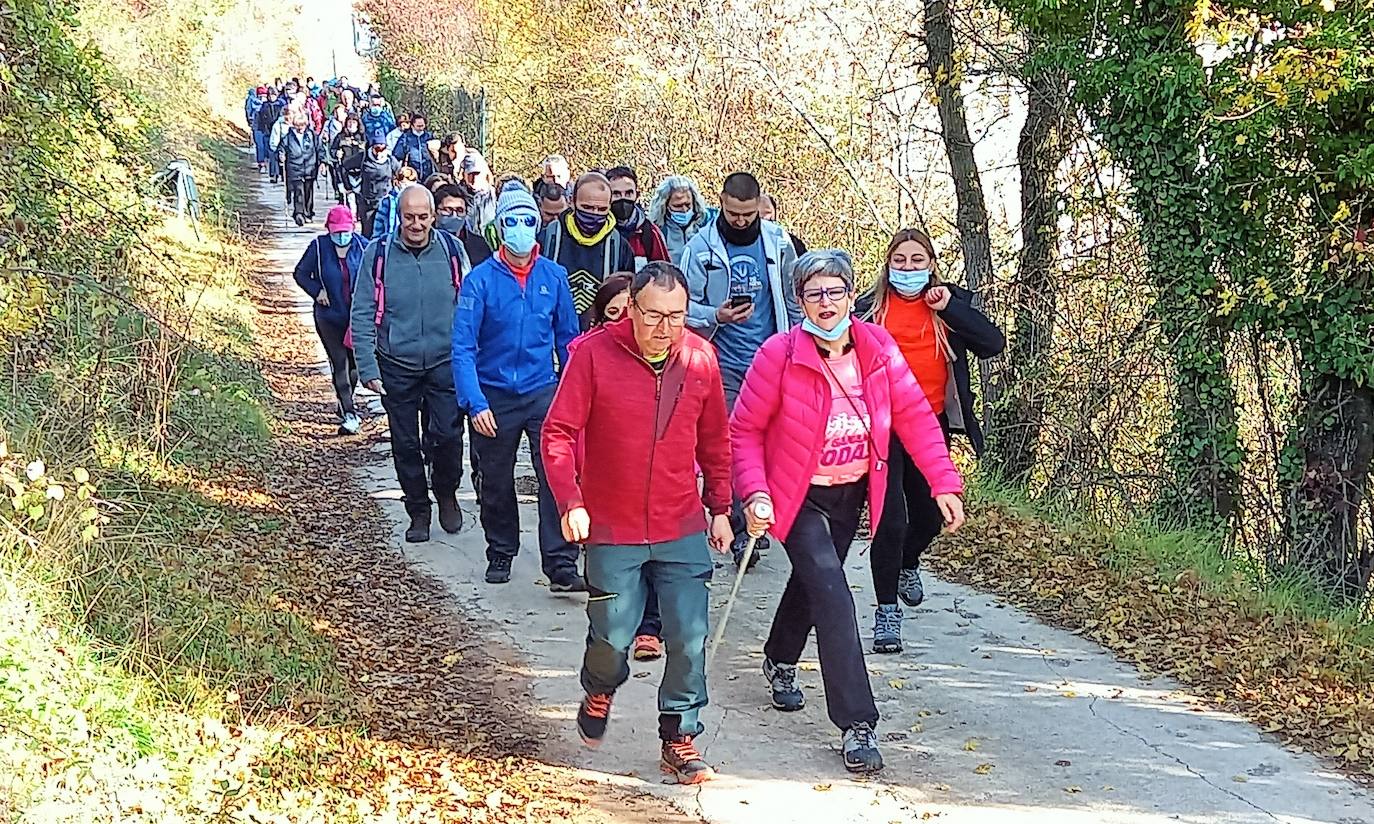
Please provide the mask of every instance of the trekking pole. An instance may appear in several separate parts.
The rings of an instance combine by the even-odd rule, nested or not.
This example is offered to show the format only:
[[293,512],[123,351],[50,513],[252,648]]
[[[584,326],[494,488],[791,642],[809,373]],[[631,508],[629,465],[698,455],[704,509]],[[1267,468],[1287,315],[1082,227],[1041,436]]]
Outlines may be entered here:
[[[729,618],[754,552],[755,545],[762,532],[755,534],[751,531],[740,560],[732,588],[717,626],[717,629],[706,656],[706,671],[710,673],[715,655],[723,639]],[[763,519],[771,517],[772,511],[771,504],[766,501],[759,501],[752,505],[756,517]]]

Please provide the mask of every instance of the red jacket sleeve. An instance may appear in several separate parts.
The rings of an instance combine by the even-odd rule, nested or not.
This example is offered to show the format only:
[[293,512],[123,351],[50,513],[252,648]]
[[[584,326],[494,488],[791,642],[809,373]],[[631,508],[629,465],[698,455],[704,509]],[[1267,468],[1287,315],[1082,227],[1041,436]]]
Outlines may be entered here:
[[666,243],[661,231],[655,224],[646,221],[646,225],[650,228],[650,247],[646,251],[645,257],[650,261],[660,261],[674,263],[670,258]]
[[578,447],[582,432],[587,423],[593,395],[592,353],[579,346],[578,354],[570,358],[563,370],[559,385],[542,426],[541,448],[546,479],[562,514],[584,505],[578,476]]
[[731,506],[731,451],[729,426],[721,375],[714,351],[709,346],[703,348],[698,354],[709,373],[707,396],[697,428],[697,440],[696,459],[704,478],[703,499],[711,515],[729,514]]

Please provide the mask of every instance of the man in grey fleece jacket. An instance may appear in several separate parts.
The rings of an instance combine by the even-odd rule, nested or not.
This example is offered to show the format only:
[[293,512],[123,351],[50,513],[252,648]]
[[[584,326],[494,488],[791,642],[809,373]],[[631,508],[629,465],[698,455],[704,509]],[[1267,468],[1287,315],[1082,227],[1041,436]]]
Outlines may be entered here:
[[[432,196],[426,188],[414,185],[403,192],[398,203],[400,226],[394,236],[377,238],[365,252],[360,270],[355,276],[350,318],[355,358],[361,383],[380,394],[390,422],[394,464],[411,522],[405,537],[409,543],[429,540],[431,509],[429,490],[421,449],[420,412],[423,403],[429,418],[433,492],[438,503],[440,524],[446,532],[458,533],[463,520],[455,496],[461,475],[462,435],[451,367],[451,338],[458,280],[468,269],[462,247],[434,229],[435,208]],[[384,254],[381,288],[374,279],[378,255]]]

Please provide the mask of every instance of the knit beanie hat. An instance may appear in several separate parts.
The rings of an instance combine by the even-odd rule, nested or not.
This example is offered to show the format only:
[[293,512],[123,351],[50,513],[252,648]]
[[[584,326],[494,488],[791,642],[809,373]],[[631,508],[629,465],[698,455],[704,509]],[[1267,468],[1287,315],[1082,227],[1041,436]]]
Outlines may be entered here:
[[537,205],[529,192],[520,187],[508,187],[499,196],[496,209],[496,221],[499,228],[503,219],[508,215],[527,213],[538,219],[539,215]]

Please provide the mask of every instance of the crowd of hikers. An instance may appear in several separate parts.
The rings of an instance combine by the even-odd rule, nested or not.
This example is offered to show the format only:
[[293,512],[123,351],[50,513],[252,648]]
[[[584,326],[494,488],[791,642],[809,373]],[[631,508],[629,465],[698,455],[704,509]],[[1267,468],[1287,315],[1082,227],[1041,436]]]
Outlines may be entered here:
[[362,426],[353,395],[358,383],[379,394],[389,420],[393,460],[409,518],[405,541],[428,541],[433,501],[443,530],[459,532],[464,434],[487,547],[486,583],[507,584],[521,541],[514,469],[522,440],[528,441],[538,486],[538,547],[550,591],[587,593],[588,626],[577,727],[583,742],[596,747],[605,736],[614,693],[630,676],[629,659],[667,658],[659,695],[662,768],[686,784],[715,774],[693,744],[707,700],[705,660],[713,548],[746,567],[777,539],[792,566],[764,650],[763,670],[774,708],[795,712],[805,705],[797,664],[814,629],[829,718],[840,731],[844,765],[853,772],[879,771],[878,719],[844,562],[866,506],[872,527],[871,570],[878,601],[872,635],[875,653],[901,652],[903,607],[922,603],[921,555],[939,533],[963,524],[962,484],[947,447],[956,432],[983,449],[969,377],[969,359],[996,356],[1004,334],[978,309],[972,293],[944,279],[930,237],[912,228],[894,234],[872,287],[859,294],[850,255],[838,249],[809,250],[776,222],[777,203],[747,171],[726,175],[711,206],[694,180],[678,175],[646,187],[628,165],[590,170],[575,178],[566,157],[550,155],[530,182],[511,174],[494,180],[486,160],[456,133],[434,138],[422,113],[396,116],[375,88],[363,93],[341,77],[318,86],[310,78],[251,89],[246,109],[262,172],[285,184],[297,225],[313,220],[313,187],[327,166],[336,201],[295,269],[295,279],[314,301],[314,321],[331,366],[343,434]]

